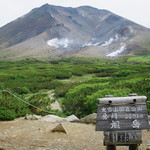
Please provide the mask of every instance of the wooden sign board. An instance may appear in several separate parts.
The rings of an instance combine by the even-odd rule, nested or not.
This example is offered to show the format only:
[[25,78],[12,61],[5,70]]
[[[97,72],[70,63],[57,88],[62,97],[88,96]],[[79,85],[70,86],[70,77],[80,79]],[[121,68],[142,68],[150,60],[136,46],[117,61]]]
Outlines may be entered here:
[[142,143],[141,136],[141,131],[139,130],[128,130],[126,131],[105,131],[104,134],[105,138],[104,141],[104,145],[125,145],[136,144],[140,144]]
[[96,126],[96,131],[111,131],[128,130],[137,130],[146,129],[150,129],[150,127],[148,121],[148,116],[147,111],[146,104],[130,104],[126,105],[107,105],[99,106],[98,108]]

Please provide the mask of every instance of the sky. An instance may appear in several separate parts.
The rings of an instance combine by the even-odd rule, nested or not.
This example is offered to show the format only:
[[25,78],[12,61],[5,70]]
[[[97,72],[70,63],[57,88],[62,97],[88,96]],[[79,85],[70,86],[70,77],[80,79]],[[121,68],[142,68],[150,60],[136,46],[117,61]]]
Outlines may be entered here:
[[1,27],[10,22],[24,15],[30,11],[34,8],[39,7],[47,3],[53,5],[63,6],[68,7],[76,7],[80,6],[87,5],[95,7],[99,9],[105,9],[110,11],[118,15],[126,18],[139,24],[144,26],[148,28],[150,28],[150,0],[0,0],[0,27]]

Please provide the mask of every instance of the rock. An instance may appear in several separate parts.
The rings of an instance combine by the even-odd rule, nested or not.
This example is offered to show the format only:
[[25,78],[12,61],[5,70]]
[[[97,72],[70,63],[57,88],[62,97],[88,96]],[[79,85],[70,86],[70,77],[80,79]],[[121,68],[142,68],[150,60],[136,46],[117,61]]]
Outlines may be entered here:
[[51,109],[54,110],[60,110],[58,111],[62,112],[62,109],[60,103],[57,101],[53,102],[51,105]]
[[62,122],[67,120],[64,118],[59,117],[55,115],[47,115],[43,117],[42,116],[41,121],[48,121],[53,123],[58,122]]
[[34,115],[29,115],[27,113],[24,119],[29,120],[37,120],[41,118],[41,116],[36,115],[32,114]]
[[62,132],[68,134],[66,130],[62,124],[61,123],[59,124],[53,129],[52,130],[51,132]]
[[80,119],[79,122],[84,123],[92,123],[96,124],[96,121],[97,115],[98,114],[94,113],[92,114],[91,114],[87,116],[85,116],[85,117]]
[[55,115],[46,115],[48,116],[43,116],[45,117],[41,118],[41,121],[45,121],[54,122],[52,123],[57,122],[62,122],[66,121],[71,122],[79,122],[79,119],[74,115],[69,116],[66,118],[62,118]]
[[70,115],[72,116],[68,116],[66,119],[66,121],[71,122],[79,122],[79,118],[78,118],[74,115]]

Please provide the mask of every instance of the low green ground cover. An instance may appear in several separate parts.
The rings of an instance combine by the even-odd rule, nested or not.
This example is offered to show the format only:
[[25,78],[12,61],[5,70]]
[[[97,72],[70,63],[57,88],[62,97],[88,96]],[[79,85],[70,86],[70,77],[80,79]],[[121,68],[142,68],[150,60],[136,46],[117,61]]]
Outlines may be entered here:
[[[148,97],[148,101],[150,101],[150,65],[149,56],[139,56],[137,57],[121,57],[116,59],[88,58],[76,58],[74,57],[58,59],[37,60],[26,60],[10,62],[0,62],[0,90],[8,90],[35,106],[40,107],[49,111],[52,111],[49,106],[49,101],[48,94],[42,94],[38,91],[44,90],[46,91],[50,90],[54,90],[54,94],[55,99],[59,100],[63,107],[63,115],[74,114],[80,117],[84,116],[93,112],[97,112],[97,98],[103,97],[108,94],[112,94],[116,96],[128,96],[129,93],[136,93],[139,95],[144,95]],[[0,114],[0,120],[9,120],[10,115],[10,120],[23,115],[33,113],[44,115],[45,114],[41,110],[35,109],[28,105],[18,100],[17,98],[3,92],[0,92]],[[59,111],[52,112],[56,114],[62,115]],[[3,115],[7,113],[7,116]]]

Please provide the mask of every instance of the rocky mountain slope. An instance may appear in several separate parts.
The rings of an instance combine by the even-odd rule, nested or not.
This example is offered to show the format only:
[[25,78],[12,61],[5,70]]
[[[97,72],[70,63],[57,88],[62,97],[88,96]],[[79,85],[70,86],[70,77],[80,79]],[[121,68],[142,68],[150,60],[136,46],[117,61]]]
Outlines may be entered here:
[[66,56],[102,56],[115,57],[121,55],[138,54],[142,54],[143,51],[149,51],[148,46],[147,46],[150,42],[150,29],[146,28],[131,21],[121,17],[109,11],[105,10],[101,10],[88,6],[83,6],[75,8],[67,7],[54,6],[52,5],[46,4],[38,8],[33,9],[27,14],[0,28],[0,59],[22,58],[29,57],[43,57]]

